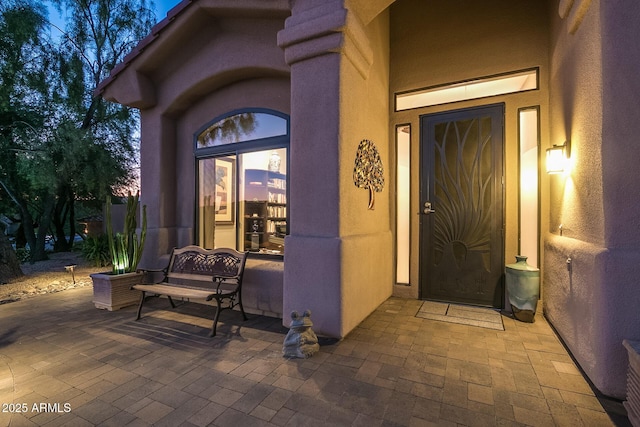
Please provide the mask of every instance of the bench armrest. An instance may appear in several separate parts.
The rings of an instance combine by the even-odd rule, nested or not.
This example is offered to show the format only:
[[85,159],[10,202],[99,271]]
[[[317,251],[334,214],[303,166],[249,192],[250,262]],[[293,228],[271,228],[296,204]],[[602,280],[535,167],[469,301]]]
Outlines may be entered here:
[[220,287],[223,285],[233,286],[238,287],[239,284],[237,278],[235,277],[213,276],[212,279],[215,284],[216,282],[216,290],[219,294],[220,292]]
[[167,269],[166,267],[162,269],[137,269],[136,272],[146,273],[149,272],[161,272],[166,273]]
[[[162,278],[158,281],[154,281],[154,283],[160,283],[164,282],[167,276],[167,274],[168,270],[167,267],[160,269],[137,269],[136,272],[145,274],[145,277],[147,277],[151,280],[151,277],[155,278],[154,274],[157,273],[162,273]],[[151,273],[152,277],[147,276],[147,273]]]

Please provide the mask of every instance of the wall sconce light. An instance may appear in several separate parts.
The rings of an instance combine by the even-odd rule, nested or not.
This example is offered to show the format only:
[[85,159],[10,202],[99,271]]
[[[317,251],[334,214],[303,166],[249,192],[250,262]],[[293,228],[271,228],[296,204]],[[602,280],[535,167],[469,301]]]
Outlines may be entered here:
[[570,152],[570,141],[566,141],[563,145],[554,145],[550,148],[546,149],[546,169],[548,174],[560,174],[566,172],[569,166]]

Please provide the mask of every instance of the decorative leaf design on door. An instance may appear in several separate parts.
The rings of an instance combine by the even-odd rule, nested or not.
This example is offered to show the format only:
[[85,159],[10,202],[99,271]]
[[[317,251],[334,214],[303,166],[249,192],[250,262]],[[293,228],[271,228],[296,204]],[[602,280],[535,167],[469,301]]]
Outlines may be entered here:
[[462,120],[438,124],[435,128],[434,195],[436,210],[434,221],[434,247],[436,258],[436,265],[440,262],[447,246],[450,245],[458,266],[462,265],[471,251],[481,254],[485,267],[489,270],[490,260],[490,234],[492,210],[491,211],[492,196],[491,185],[494,172],[492,168],[491,117]]

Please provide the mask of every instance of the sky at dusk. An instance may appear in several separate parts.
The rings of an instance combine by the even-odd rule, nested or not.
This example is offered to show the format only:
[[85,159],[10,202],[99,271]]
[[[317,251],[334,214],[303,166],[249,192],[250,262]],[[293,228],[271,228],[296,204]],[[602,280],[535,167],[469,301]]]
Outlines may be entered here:
[[179,3],[182,0],[155,0],[156,8],[156,14],[158,21],[166,17],[167,12]]
[[[154,0],[156,17],[157,21],[159,21],[165,18],[169,10],[176,6],[182,0]],[[49,17],[50,22],[61,29],[64,29],[64,17],[60,15],[56,9],[52,5],[48,1]]]

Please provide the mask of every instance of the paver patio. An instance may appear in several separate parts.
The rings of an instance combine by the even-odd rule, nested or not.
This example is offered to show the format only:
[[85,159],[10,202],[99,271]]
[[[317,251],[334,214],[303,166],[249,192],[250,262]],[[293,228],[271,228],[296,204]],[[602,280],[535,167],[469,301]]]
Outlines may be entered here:
[[238,312],[222,312],[217,337],[209,338],[211,308],[192,303],[171,312],[165,300],[154,300],[142,320],[135,322],[135,306],[112,312],[95,309],[91,301],[91,287],[51,294],[0,306],[0,425],[20,426],[89,426],[93,425],[134,426],[293,426],[338,425],[361,426],[457,426],[529,425],[540,426],[606,426],[614,424],[544,318],[540,314],[532,325],[504,317],[505,332],[416,318],[421,301],[390,298],[341,342],[321,338],[321,350],[311,358],[289,360],[282,358],[282,343],[287,331],[278,319],[252,315],[245,323]]

